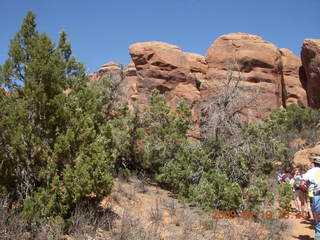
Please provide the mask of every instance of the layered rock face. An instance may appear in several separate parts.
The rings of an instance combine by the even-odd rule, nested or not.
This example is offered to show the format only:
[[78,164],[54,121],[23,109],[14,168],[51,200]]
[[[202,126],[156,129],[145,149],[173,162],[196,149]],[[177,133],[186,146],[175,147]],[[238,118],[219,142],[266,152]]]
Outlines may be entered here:
[[183,99],[187,101],[190,106],[193,106],[196,102],[200,100],[200,93],[198,88],[206,73],[207,65],[203,56],[196,54],[182,52],[180,48],[176,46],[161,42],[147,42],[143,43],[138,43],[134,44],[129,47],[129,52],[136,69],[137,77],[137,91],[141,101],[145,103],[148,101],[148,97],[151,90],[157,89],[166,96],[173,107],[179,101]]
[[307,94],[308,102],[309,106],[316,108],[320,108],[320,39],[305,39],[304,44],[303,42],[301,53],[301,57],[303,68],[300,73],[301,80],[304,80]]
[[267,113],[284,105],[283,98],[282,65],[281,67],[281,54],[278,48],[274,45],[264,40],[259,36],[242,33],[236,33],[221,36],[216,40],[208,50],[206,56],[206,60],[208,64],[208,70],[207,74],[209,79],[218,84],[226,78],[228,71],[233,70],[241,72],[241,78],[243,79],[240,83],[244,96],[251,96],[255,103],[255,106],[249,107],[242,110],[250,119],[260,118],[266,115]]
[[[164,94],[169,102],[173,107],[183,98],[192,108],[194,118],[199,120],[201,107],[221,92],[228,74],[232,71],[236,74],[241,74],[242,81],[240,82],[242,94],[254,98],[254,107],[249,105],[241,111],[251,122],[263,117],[273,110],[294,103],[303,106],[307,106],[306,93],[299,79],[299,69],[301,62],[293,53],[286,49],[279,49],[271,43],[264,40],[259,36],[241,33],[220,36],[212,45],[205,56],[184,52],[177,46],[161,42],[146,42],[133,44],[128,48],[132,61],[123,71],[124,78],[123,85],[129,102],[135,102],[142,106],[148,103],[148,96],[153,89],[157,89]],[[101,67],[98,73],[92,76],[98,77],[110,71],[119,71],[120,66],[112,62]]]
[[124,69],[124,75],[125,77],[123,81],[124,92],[126,93],[128,102],[130,106],[139,99],[139,94],[137,88],[137,84],[138,80],[135,65],[133,62],[130,62]]
[[294,53],[287,49],[280,49],[283,69],[282,67],[284,88],[286,99],[285,97],[285,102],[286,106],[290,105],[291,104],[297,104],[302,107],[304,107],[308,106],[307,98],[305,89],[303,88],[303,84],[300,79],[299,76],[299,70],[301,67],[301,59],[294,55]]

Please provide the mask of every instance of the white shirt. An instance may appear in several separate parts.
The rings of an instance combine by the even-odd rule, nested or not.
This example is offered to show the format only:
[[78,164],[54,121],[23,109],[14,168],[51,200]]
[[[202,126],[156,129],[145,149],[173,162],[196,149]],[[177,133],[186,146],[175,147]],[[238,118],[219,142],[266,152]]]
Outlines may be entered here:
[[310,190],[315,191],[319,191],[320,189],[320,167],[313,167],[304,174],[302,176],[303,179],[310,182],[311,184],[309,188],[309,192]]
[[313,167],[304,174],[302,176],[303,179],[307,181],[310,181],[311,183],[318,184],[320,185],[320,167]]

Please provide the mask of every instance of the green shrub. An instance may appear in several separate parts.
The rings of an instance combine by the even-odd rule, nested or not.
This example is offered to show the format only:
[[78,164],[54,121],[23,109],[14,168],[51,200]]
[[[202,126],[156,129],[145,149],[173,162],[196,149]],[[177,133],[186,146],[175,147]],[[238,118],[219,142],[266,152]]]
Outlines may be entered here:
[[191,110],[184,101],[179,103],[176,108],[176,111],[170,112],[170,106],[166,103],[165,98],[158,90],[152,90],[150,97],[150,106],[147,106],[141,119],[142,125],[140,129],[141,139],[141,144],[143,147],[143,169],[151,174],[155,174],[159,173],[159,169],[171,161],[173,161],[177,152],[182,148],[182,145],[187,138],[187,134],[194,122],[191,118]]
[[279,195],[279,199],[278,199],[280,206],[283,210],[290,211],[292,207],[291,206],[291,202],[293,198],[293,193],[291,185],[288,183],[281,183],[283,184],[279,184],[279,189],[278,187]]
[[[319,122],[320,118],[320,111],[309,108],[302,108],[295,104],[291,104],[286,108],[278,109],[273,111],[265,121],[270,123],[270,126],[272,126],[275,133],[277,129],[282,135],[286,130],[301,132],[304,128],[313,127]],[[278,126],[278,128],[275,127]]]
[[207,156],[206,152],[203,150],[199,144],[186,140],[179,143],[179,148],[177,149],[173,159],[172,159],[159,169],[159,173],[156,176],[157,181],[165,185],[174,192],[179,194],[179,196],[186,199],[190,197],[189,187],[193,185],[198,184],[202,176],[210,167],[210,160]]
[[246,157],[249,161],[251,167],[251,171],[258,173],[257,175],[261,174],[268,175],[274,173],[275,168],[274,164],[279,162],[283,164],[282,168],[287,171],[291,171],[291,163],[289,158],[288,160],[288,150],[287,146],[283,142],[280,136],[275,136],[271,130],[263,123],[259,124],[254,124],[246,126],[243,133],[246,140],[243,142],[246,142],[246,148],[250,151],[244,152]]
[[291,140],[297,137],[300,137],[306,140],[308,144],[313,144],[320,139],[316,136],[319,134],[311,134],[316,133],[315,128],[320,120],[320,111],[309,108],[302,108],[295,104],[291,104],[286,108],[274,110],[264,121],[265,128],[275,136],[279,136],[285,144],[289,144]]
[[217,170],[211,170],[205,173],[204,173],[199,183],[195,185],[191,186],[190,194],[191,194],[190,198],[194,201],[198,203],[206,209],[223,209],[225,210],[238,209],[242,201],[241,190],[238,184],[230,181],[225,173]]
[[246,206],[245,208],[248,209],[252,210],[256,213],[260,213],[261,211],[265,210],[273,204],[274,198],[274,194],[270,188],[270,184],[265,180],[269,177],[267,176],[262,176],[255,179],[255,180],[249,187],[245,189],[245,193],[247,197]]
[[113,161],[112,151],[110,145],[112,138],[109,110],[115,107],[106,90],[88,83],[84,66],[71,55],[71,44],[67,40],[65,31],[60,34],[59,44],[55,45],[46,34],[39,34],[36,28],[35,17],[33,13],[29,12],[23,22],[22,27],[11,42],[9,53],[9,57],[0,70],[0,84],[5,86],[8,90],[6,94],[1,93],[0,104],[2,111],[0,118],[0,145],[5,147],[0,149],[0,181],[1,189],[3,194],[8,194],[15,205],[23,204],[23,216],[30,221],[39,221],[45,217],[54,218],[59,217],[68,218],[76,205],[86,199],[96,201],[100,200],[111,191],[112,183],[111,169]]

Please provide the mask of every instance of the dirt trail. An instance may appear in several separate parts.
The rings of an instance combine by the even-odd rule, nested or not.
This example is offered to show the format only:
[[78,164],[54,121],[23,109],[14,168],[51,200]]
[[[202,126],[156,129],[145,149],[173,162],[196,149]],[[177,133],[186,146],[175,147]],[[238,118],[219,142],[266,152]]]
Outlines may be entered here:
[[308,219],[297,218],[295,214],[293,213],[292,213],[287,221],[289,221],[289,225],[288,234],[287,238],[284,240],[314,240],[314,236],[315,234],[313,226],[313,220],[312,218]]

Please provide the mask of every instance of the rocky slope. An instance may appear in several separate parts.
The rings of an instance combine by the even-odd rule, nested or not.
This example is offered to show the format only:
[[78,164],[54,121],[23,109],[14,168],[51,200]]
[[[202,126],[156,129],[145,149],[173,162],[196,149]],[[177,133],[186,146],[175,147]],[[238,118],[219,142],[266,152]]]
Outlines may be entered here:
[[141,106],[145,105],[148,101],[148,96],[151,90],[157,89],[166,96],[170,104],[174,107],[177,102],[183,99],[191,106],[194,118],[199,120],[202,106],[219,94],[226,81],[227,75],[231,70],[236,74],[241,74],[241,89],[245,96],[253,96],[256,107],[249,106],[241,110],[243,114],[249,121],[254,121],[263,117],[273,110],[294,103],[304,107],[308,105],[316,108],[320,107],[320,80],[320,40],[305,39],[302,49],[302,61],[287,49],[279,49],[273,44],[264,40],[259,36],[242,33],[233,33],[219,37],[210,47],[205,56],[184,52],[177,46],[162,42],[145,42],[133,44],[129,48],[129,53],[132,59],[131,63],[122,70],[119,64],[112,62],[102,66],[99,71],[91,75],[91,79],[97,79],[109,72],[118,72],[124,75],[123,84],[127,98],[131,104],[136,103]]

